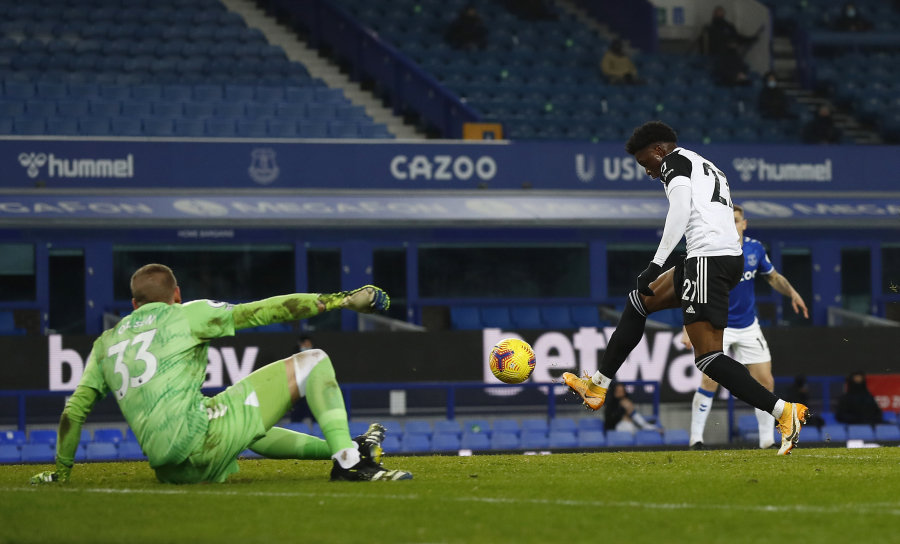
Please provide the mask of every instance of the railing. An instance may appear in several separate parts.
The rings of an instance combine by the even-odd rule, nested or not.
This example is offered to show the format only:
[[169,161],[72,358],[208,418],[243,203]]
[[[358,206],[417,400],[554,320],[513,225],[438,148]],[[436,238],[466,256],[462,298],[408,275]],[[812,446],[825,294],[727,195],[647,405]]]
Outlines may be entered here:
[[377,33],[363,26],[345,10],[325,0],[269,0],[268,5],[280,14],[285,14],[308,29],[310,34],[309,45],[317,48],[324,43],[331,47],[337,55],[351,64],[351,77],[357,81],[364,77],[369,77],[377,81],[391,93],[394,114],[402,114],[406,106],[439,129],[445,138],[461,139],[463,123],[481,121],[478,113],[464,104],[452,93],[431,76],[423,71],[410,59],[379,37]]
[[873,316],[851,311],[841,308],[830,306],[827,308],[828,324],[829,327],[864,326],[900,327],[900,322],[895,321],[875,316]]
[[[500,384],[487,384],[480,382],[442,382],[438,383],[386,383],[340,384],[349,419],[352,412],[352,394],[356,391],[426,390],[443,391],[446,395],[446,418],[452,420],[456,415],[456,392],[460,390],[509,388],[534,389],[561,387],[559,383],[526,383],[514,385]],[[27,417],[26,410],[26,399],[37,397],[55,397],[72,395],[72,391],[20,390],[18,391],[0,391],[0,398],[17,397],[18,418],[17,423],[18,429],[24,432],[26,428]],[[653,394],[653,414],[658,420],[660,405],[660,392],[659,381],[630,381],[621,383],[628,388],[643,388],[645,393]],[[557,407],[556,394],[547,394],[547,416],[550,420],[556,417]],[[210,388],[201,390],[207,395],[214,395],[224,390],[224,388]]]

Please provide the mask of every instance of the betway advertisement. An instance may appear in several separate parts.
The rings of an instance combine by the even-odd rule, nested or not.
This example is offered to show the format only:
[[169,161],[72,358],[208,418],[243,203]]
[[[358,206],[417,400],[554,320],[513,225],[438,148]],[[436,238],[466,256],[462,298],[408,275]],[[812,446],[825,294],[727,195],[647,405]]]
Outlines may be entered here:
[[[73,138],[59,139],[2,137],[0,141],[0,164],[4,170],[3,188],[161,188],[382,189],[449,189],[634,190],[660,191],[660,185],[648,178],[639,164],[624,151],[624,142],[595,144],[574,142],[498,141],[472,142],[450,141],[417,142],[223,139],[209,140],[185,138]],[[883,158],[894,153],[893,148],[878,146],[843,146],[687,144],[725,174],[734,191],[896,191],[894,166]]]

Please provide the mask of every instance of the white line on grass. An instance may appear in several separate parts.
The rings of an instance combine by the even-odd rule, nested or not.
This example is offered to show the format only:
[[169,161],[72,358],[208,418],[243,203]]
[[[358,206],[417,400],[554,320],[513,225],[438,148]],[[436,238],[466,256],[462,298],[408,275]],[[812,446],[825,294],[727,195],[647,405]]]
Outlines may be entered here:
[[[573,506],[637,508],[656,510],[710,510],[764,512],[784,512],[834,514],[846,513],[863,514],[868,513],[900,516],[900,503],[867,503],[824,506],[796,504],[792,505],[746,505],[679,503],[656,503],[633,501],[600,501],[487,497],[450,497],[442,496],[440,500],[450,500],[458,502],[503,503],[516,504],[531,504],[549,506]],[[54,487],[60,491],[79,493],[157,495],[180,495],[249,496],[285,498],[333,498],[344,499],[348,498],[382,500],[386,499],[399,500],[419,500],[427,497],[415,494],[395,495],[340,493],[271,492],[259,491],[197,490],[175,489],[78,488]],[[37,491],[37,487],[9,487],[0,488],[0,492]]]

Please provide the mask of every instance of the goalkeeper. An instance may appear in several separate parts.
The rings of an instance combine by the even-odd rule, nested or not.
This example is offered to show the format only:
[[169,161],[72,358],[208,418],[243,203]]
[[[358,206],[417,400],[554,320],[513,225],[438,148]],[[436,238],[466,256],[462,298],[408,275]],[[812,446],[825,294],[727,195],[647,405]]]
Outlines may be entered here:
[[[183,304],[173,271],[164,265],[152,264],[140,268],[131,278],[134,312],[116,327],[103,333],[95,342],[80,383],[64,408],[58,431],[56,469],[32,477],[32,483],[68,481],[83,423],[97,401],[112,392],[160,482],[178,484],[222,481],[239,470],[236,458],[247,448],[263,456],[276,459],[334,459],[330,479],[363,481],[412,479],[411,473],[385,469],[381,463],[384,428],[374,423],[366,434],[351,440],[346,410],[331,362],[325,352],[314,348],[265,366],[214,397],[205,397],[199,390],[206,377],[208,342],[214,338],[233,335],[235,330],[307,318],[338,308],[368,313],[389,307],[389,296],[377,287],[367,286],[352,291],[333,294],[292,294],[239,305],[199,300]],[[277,427],[275,423],[303,396],[324,433],[325,440]]]

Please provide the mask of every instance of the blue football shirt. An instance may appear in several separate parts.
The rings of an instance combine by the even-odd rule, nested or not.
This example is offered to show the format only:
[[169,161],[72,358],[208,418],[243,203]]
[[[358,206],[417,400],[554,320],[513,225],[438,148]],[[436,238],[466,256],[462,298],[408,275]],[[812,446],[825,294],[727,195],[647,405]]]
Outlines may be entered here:
[[729,305],[728,328],[745,328],[753,324],[757,316],[755,299],[754,282],[757,272],[763,275],[771,274],[774,270],[763,246],[759,241],[745,236],[743,243],[744,269],[740,282],[729,294]]

